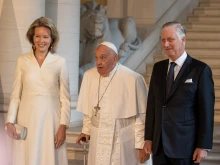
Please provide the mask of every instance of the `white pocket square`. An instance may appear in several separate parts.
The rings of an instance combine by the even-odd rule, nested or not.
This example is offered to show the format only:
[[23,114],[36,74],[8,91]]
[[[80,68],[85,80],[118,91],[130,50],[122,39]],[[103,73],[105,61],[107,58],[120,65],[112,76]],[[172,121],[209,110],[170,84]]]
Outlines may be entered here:
[[192,79],[188,79],[184,82],[187,83],[193,83]]

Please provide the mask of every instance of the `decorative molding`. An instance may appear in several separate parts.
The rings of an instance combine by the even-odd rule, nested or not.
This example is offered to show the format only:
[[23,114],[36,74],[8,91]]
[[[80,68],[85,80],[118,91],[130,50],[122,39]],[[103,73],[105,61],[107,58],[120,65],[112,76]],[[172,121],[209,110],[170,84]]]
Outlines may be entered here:
[[95,1],[95,2],[104,6],[108,5],[107,4],[107,0],[81,0],[81,4],[82,4],[89,1]]

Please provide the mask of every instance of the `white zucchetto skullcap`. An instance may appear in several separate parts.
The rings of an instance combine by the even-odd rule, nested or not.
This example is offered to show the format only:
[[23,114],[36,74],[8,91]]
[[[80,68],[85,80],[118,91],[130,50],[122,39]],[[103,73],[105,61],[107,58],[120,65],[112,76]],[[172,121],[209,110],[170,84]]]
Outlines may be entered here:
[[118,51],[116,47],[113,43],[105,41],[101,43],[97,46],[102,45],[104,45],[111,49],[118,55]]

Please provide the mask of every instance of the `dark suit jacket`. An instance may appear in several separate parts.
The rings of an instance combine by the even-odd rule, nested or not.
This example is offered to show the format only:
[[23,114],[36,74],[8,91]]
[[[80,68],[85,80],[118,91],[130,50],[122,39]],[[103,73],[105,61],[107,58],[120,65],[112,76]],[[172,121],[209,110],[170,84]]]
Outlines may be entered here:
[[[160,138],[162,139],[165,154],[169,157],[174,158],[191,158],[196,147],[197,148],[212,149],[214,113],[214,102],[215,98],[214,91],[214,86],[211,69],[208,65],[187,55],[187,57],[175,80],[168,98],[166,100],[166,79],[169,60],[165,60],[155,63],[152,74],[150,83],[147,107],[145,129],[145,140],[151,140],[153,143],[153,154],[156,154],[159,146]],[[192,79],[193,83],[184,83],[188,79]]]

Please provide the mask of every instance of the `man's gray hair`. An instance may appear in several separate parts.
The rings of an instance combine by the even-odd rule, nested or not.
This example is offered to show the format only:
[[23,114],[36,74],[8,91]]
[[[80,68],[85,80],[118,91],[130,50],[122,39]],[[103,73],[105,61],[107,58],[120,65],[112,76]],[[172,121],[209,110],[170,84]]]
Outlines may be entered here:
[[178,22],[176,21],[171,21],[173,22],[169,22],[165,23],[162,27],[162,30],[168,27],[171,27],[175,26],[176,28],[176,33],[179,39],[181,39],[186,36],[186,31],[184,27]]

